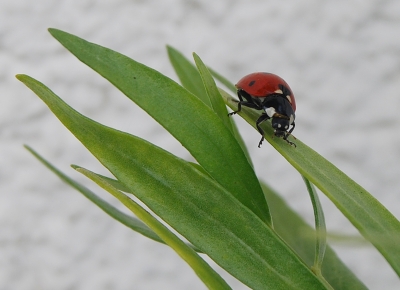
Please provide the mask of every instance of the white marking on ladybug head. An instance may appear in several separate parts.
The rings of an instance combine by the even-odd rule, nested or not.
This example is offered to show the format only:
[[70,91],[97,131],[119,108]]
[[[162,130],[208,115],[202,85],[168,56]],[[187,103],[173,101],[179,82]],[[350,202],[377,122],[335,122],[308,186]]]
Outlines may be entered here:
[[287,95],[286,97],[288,100],[290,104],[292,104],[292,100],[290,96],[291,95]]
[[264,110],[269,117],[271,118],[275,115],[276,111],[274,107],[264,107]]
[[294,115],[292,114],[290,115],[289,124],[291,125],[294,121]]
[[286,131],[287,130],[289,126],[287,124],[285,127]]
[[281,89],[277,89],[279,90],[273,91],[278,94],[283,94],[283,91]]

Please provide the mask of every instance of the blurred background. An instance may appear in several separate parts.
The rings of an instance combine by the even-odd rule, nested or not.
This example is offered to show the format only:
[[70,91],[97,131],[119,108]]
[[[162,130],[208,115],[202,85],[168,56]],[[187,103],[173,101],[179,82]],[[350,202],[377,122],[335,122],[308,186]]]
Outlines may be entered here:
[[[190,57],[194,51],[210,66],[234,83],[246,74],[257,71],[273,72],[285,79],[294,91],[297,104],[295,136],[324,156],[370,192],[399,219],[400,215],[400,135],[400,2],[394,0],[344,1],[290,0],[286,1],[242,0],[129,0],[100,1],[2,0],[0,7],[0,289],[201,289],[205,288],[189,267],[170,249],[145,238],[114,221],[78,193],[63,183],[29,154],[21,145],[28,144],[62,170],[117,205],[111,198],[70,168],[69,164],[78,164],[101,173],[107,173],[76,139],[59,122],[37,97],[14,77],[17,73],[28,74],[44,83],[68,103],[82,113],[104,124],[135,134],[183,158],[191,159],[190,155],[160,126],[110,84],[67,52],[46,30],[50,27],[58,28],[125,54],[177,80],[168,59],[165,47],[168,43]],[[312,206],[300,175],[267,143],[258,149],[259,134],[238,117],[234,117],[250,150],[258,176],[279,192],[295,210],[313,226]],[[367,245],[332,241],[332,245],[342,259],[370,289],[400,289],[399,279],[387,263],[375,249]],[[352,235],[358,233],[324,195],[320,194],[326,216],[328,232]],[[247,288],[224,274],[235,290]]]

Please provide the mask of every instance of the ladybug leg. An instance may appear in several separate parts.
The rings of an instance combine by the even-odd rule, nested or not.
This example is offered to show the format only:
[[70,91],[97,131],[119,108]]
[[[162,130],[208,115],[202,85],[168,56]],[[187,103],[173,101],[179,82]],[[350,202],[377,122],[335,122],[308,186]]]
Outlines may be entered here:
[[264,139],[264,132],[260,126],[260,124],[266,120],[268,120],[270,117],[266,114],[264,113],[257,119],[256,124],[257,130],[258,130],[262,137],[258,145],[259,149],[260,147],[261,146]]
[[235,114],[241,111],[242,104],[244,106],[245,106],[256,109],[260,109],[260,106],[255,103],[254,102],[251,96],[242,90],[238,90],[237,93],[238,96],[240,101],[238,103],[238,109],[235,111],[228,114],[228,116],[234,115]]
[[288,135],[286,135],[283,139],[288,143],[291,145],[294,145],[294,147],[297,147],[296,144],[288,140],[287,139]]
[[[288,143],[291,145],[295,145],[293,146],[297,147],[296,144],[286,139],[291,135],[291,134],[295,127],[295,123],[293,121],[292,126],[292,128],[286,133],[283,139]],[[292,135],[295,140],[296,138]]]
[[[293,121],[292,126],[292,128],[288,131],[288,135],[292,135],[291,134],[295,127],[295,123]],[[296,139],[294,136],[293,137]]]
[[244,103],[241,93],[238,90],[237,94],[238,96],[240,101],[238,102],[238,106],[237,110],[230,113],[228,113],[228,117],[229,116],[233,115],[241,111],[241,107],[242,103]]

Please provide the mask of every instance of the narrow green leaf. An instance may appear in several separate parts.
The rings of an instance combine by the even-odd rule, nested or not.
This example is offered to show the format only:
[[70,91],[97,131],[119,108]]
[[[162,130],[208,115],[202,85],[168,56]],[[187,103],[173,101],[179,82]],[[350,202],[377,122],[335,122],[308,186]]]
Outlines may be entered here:
[[201,100],[208,106],[211,107],[210,100],[203,85],[203,83],[198,71],[194,65],[178,51],[174,48],[170,46],[167,46],[167,50],[170,61],[183,87],[195,95]]
[[50,33],[63,45],[79,59],[107,79],[169,131],[192,155],[203,168],[219,183],[238,199],[242,203],[268,224],[272,223],[270,219],[269,210],[259,182],[247,158],[233,135],[225,126],[218,116],[206,105],[195,96],[170,79],[155,71],[125,56],[111,50],[89,42],[70,34],[54,29],[49,29]]
[[134,194],[156,214],[194,245],[198,247],[224,269],[253,289],[325,289],[324,285],[310,270],[264,222],[216,182],[187,162],[139,138],[102,125],[76,112],[41,83],[27,76],[19,75],[19,79],[39,96],[59,119],[115,177],[131,190]]
[[[271,212],[274,222],[274,229],[279,235],[305,262],[309,267],[313,266],[315,254],[315,230],[305,222],[303,218],[293,211],[279,195],[263,183],[263,189],[271,208]],[[322,273],[325,278],[334,289],[349,290],[366,290],[367,288],[347,267],[338,257],[328,244],[326,251],[322,269]]]
[[106,213],[113,218],[126,226],[139,233],[157,242],[164,243],[164,241],[141,221],[122,212],[117,209],[99,197],[94,193],[84,186],[70,178],[55,167],[41,156],[29,146],[25,145],[25,148],[39,160],[43,164],[59,177],[62,180],[81,193]]
[[312,204],[314,213],[316,235],[315,240],[315,255],[314,264],[312,268],[313,272],[318,276],[322,277],[322,265],[326,249],[326,230],[325,219],[321,203],[320,202],[315,188],[311,182],[306,178],[302,176],[308,190]]
[[368,247],[370,244],[369,242],[365,240],[362,236],[358,234],[350,235],[339,232],[334,232],[331,231],[327,232],[327,239],[336,244],[344,244],[352,246],[364,246]]
[[[331,163],[299,140],[293,140],[297,145],[296,149],[288,144],[280,138],[273,138],[273,131],[269,121],[261,125],[265,132],[265,139],[295,168],[326,195],[361,233],[369,241],[376,247],[394,269],[399,276],[400,274],[400,222],[377,200],[369,193]],[[245,108],[239,114],[254,127],[258,114],[253,110]],[[230,97],[224,96],[227,105],[233,109],[237,109],[237,101]]]
[[77,171],[83,174],[115,197],[138,217],[151,229],[183,259],[194,271],[203,282],[209,289],[231,289],[227,283],[192,249],[189,247],[165,226],[133,200],[119,191],[104,179],[98,175],[84,168],[76,168]]
[[[193,93],[199,98],[205,102],[211,109],[212,107],[209,98],[205,90],[206,84],[203,84],[202,79],[196,67],[182,54],[175,49],[168,46],[168,55],[170,56],[170,60],[175,70],[181,81],[183,86]],[[242,149],[247,158],[249,163],[253,167],[252,161],[250,155],[233,119],[234,118],[228,118],[231,124],[227,126],[232,128],[235,137]],[[215,86],[213,80],[210,86]],[[225,108],[227,108],[221,99],[219,102],[223,103]],[[226,115],[221,117],[226,119],[227,113]],[[219,99],[221,97],[219,93]]]
[[207,68],[197,54],[193,53],[193,56],[201,77],[213,110],[229,130],[233,132],[232,124],[231,123],[231,119],[226,116],[228,116],[228,112],[225,104],[211,75]]
[[211,73],[214,77],[216,79],[228,88],[231,92],[236,93],[237,89],[236,89],[235,85],[234,85],[227,79],[217,72],[210,68],[208,68]]
[[[117,190],[125,192],[130,192],[130,189],[117,180],[103,175],[97,174],[99,177],[108,183],[112,186],[116,188]],[[76,170],[78,168],[82,168],[82,167],[78,165],[72,164],[71,167]]]

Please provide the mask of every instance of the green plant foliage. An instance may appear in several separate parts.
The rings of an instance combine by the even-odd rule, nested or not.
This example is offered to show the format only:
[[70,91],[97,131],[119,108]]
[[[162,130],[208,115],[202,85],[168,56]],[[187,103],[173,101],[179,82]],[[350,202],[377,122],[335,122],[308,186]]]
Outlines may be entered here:
[[[273,138],[272,128],[266,124],[261,124],[262,128],[266,131],[265,137],[268,142],[295,168],[305,177],[325,194],[349,220],[359,231],[362,235],[376,247],[389,263],[399,276],[400,273],[400,222],[377,200],[369,193],[331,163],[298,139],[295,141],[297,146],[295,150],[284,141],[278,138]],[[241,114],[242,117],[254,127],[258,117],[257,113],[249,109],[245,108]],[[237,107],[237,101],[220,89],[220,91],[228,106],[234,109]]]
[[257,178],[247,158],[236,139],[219,118],[212,110],[195,96],[175,82],[156,71],[145,66],[125,56],[106,48],[86,41],[70,34],[50,28],[50,33],[64,46],[79,59],[107,79],[169,131],[193,156],[197,161],[216,181],[229,190],[238,200],[255,213],[269,225],[271,222],[268,207]]
[[[306,185],[309,190],[311,198],[315,211],[315,216],[318,233],[315,232],[296,214],[270,189],[265,184],[263,187],[264,192],[270,205],[272,201],[274,211],[277,218],[273,218],[276,224],[275,229],[294,250],[305,260],[307,264],[321,275],[321,266],[323,259],[326,246],[326,238],[324,220],[322,208],[314,191],[311,183],[307,180]],[[335,289],[367,289],[347,268],[337,257],[332,250],[328,247],[327,258],[324,268],[324,276]],[[183,68],[190,70],[190,66],[194,67],[192,63],[181,54],[176,53],[174,58],[170,61],[178,63],[173,65],[176,71],[178,75],[183,75],[185,71],[177,71]],[[216,79],[232,91],[236,91],[235,86],[231,84],[228,80],[213,70],[208,69]],[[225,99],[229,95],[220,89],[220,93],[225,95]],[[195,65],[202,66],[201,62],[197,61]],[[209,86],[214,86],[214,83],[209,81]],[[207,69],[203,68],[204,74],[207,74]],[[317,242],[314,242],[315,238]]]
[[170,61],[173,66],[178,77],[183,87],[192,93],[205,103],[207,106],[211,107],[211,103],[209,97],[203,84],[203,82],[199,72],[193,64],[186,59],[182,54],[171,46],[167,46],[167,50]]
[[213,78],[211,74],[205,65],[199,57],[195,54],[193,54],[194,58],[196,64],[204,85],[206,91],[210,101],[212,110],[213,110],[229,130],[233,133],[233,129],[231,121],[231,118],[227,118],[228,112],[225,104],[222,98]]
[[[289,207],[283,199],[264,183],[263,189],[271,209],[271,213],[274,221],[274,229],[285,241],[305,262],[311,268],[315,263],[315,240],[316,234],[315,230],[308,225],[302,218]],[[334,289],[351,290],[363,290],[368,289],[343,263],[337,256],[328,244],[323,262],[322,272],[323,276]]]
[[326,230],[325,219],[323,211],[322,206],[319,200],[318,195],[314,187],[310,181],[303,176],[303,179],[305,183],[310,196],[311,201],[313,206],[315,219],[316,237],[316,244],[315,249],[316,247],[314,263],[312,269],[317,275],[321,275],[322,269],[322,265],[326,249]]
[[[227,108],[216,85],[214,80],[209,70],[202,61],[196,54],[193,54],[199,73],[203,82],[202,84],[205,88],[208,98],[209,98],[210,106],[217,115],[229,130],[233,133],[242,149],[243,152],[247,158],[248,162],[252,165],[251,157],[250,156],[242,138],[238,131],[236,126],[232,118],[227,118],[228,114]],[[177,62],[182,59],[183,56],[177,56],[173,61]],[[183,74],[183,72],[177,72],[177,74]],[[175,65],[174,67],[180,68],[179,66]],[[190,65],[186,65],[187,68]]]
[[[126,226],[139,233],[153,240],[161,243],[165,243],[162,239],[141,221],[138,219],[124,213],[120,211],[110,204],[99,197],[94,193],[90,190],[81,184],[75,181],[66,175],[55,167],[41,156],[34,150],[28,146],[25,145],[25,148],[37,158],[41,162],[48,168],[58,176],[62,180],[72,187],[83,194],[87,198],[91,201],[106,213],[113,218]],[[129,189],[118,181],[101,175],[99,175],[99,178],[103,179],[112,186],[117,188],[117,189],[125,192],[129,192]],[[192,245],[188,245],[198,252],[202,252]],[[71,166],[76,169],[80,166]]]
[[187,162],[139,138],[99,124],[75,111],[41,83],[25,75],[17,75],[19,79],[40,97],[60,120],[114,176],[133,192],[136,196],[154,212],[197,247],[209,256],[218,264],[245,284],[254,289],[303,289],[324,288],[323,284],[281,239],[259,218],[239,202],[235,197],[208,175],[203,173]]
[[[279,196],[265,185],[261,185],[252,167],[250,158],[232,118],[228,118],[225,104],[235,110],[238,104],[230,95],[217,87],[211,75],[233,91],[235,87],[219,74],[207,68],[198,56],[193,55],[197,68],[175,49],[167,46],[170,59],[184,87],[159,73],[118,53],[59,30],[50,29],[50,33],[80,60],[102,75],[148,113],[188,149],[199,164],[185,161],[142,139],[100,124],[80,114],[70,107],[43,84],[23,74],[16,77],[37,94],[57,117],[110,172],[116,179],[98,175],[78,166],[74,167],[104,188],[130,209],[142,221],[122,213],[61,172],[28,147],[33,154],[63,180],[82,193],[112,217],[136,231],[154,240],[168,244],[183,258],[210,289],[230,289],[225,282],[195,251],[203,252],[228,272],[253,289],[367,289],[346,267],[326,243],[325,227],[322,209],[312,183],[326,194],[363,235],[376,247],[389,262],[395,271],[400,272],[400,222],[366,191],[322,157],[297,139],[295,149],[280,138],[273,138],[273,132],[267,121],[263,125],[266,140],[303,175],[313,203],[317,233],[286,205]],[[184,243],[130,198],[126,194],[133,194],[155,214],[188,240],[191,244]],[[244,107],[240,115],[253,126],[260,113]]]
[[187,262],[208,288],[213,289],[231,289],[221,277],[192,249],[188,246],[159,221],[135,202],[127,196],[119,191],[114,187],[104,178],[90,171],[83,168],[76,168],[76,170],[80,172],[92,180],[115,197],[145,223],[172,248]]
[[[285,241],[310,267],[313,265],[314,253],[314,240],[315,234],[314,230],[303,221],[302,218],[292,211],[282,199],[272,190],[264,184],[263,190],[273,210],[272,215],[275,222],[275,230]],[[36,158],[68,184],[77,190],[112,217],[133,230],[155,241],[163,243],[165,242],[149,228],[139,220],[121,212],[106,202],[82,185],[73,180],[64,174],[48,162],[29,146],[25,146]],[[335,289],[347,289],[351,290],[358,289],[367,289],[337,257],[328,245],[325,257],[323,271],[324,276]],[[129,189],[117,180],[100,175],[98,176],[117,189],[124,192],[131,193]],[[198,252],[201,252],[195,246],[189,245]],[[79,168],[77,165],[72,168]],[[199,167],[195,164],[190,165],[194,166]]]

